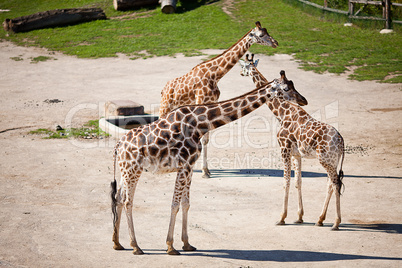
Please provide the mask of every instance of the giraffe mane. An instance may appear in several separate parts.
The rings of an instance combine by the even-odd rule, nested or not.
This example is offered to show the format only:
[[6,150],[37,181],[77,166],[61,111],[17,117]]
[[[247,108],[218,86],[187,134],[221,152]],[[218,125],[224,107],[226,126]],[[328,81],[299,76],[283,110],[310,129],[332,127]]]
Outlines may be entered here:
[[206,61],[200,63],[191,69],[193,70],[201,65],[202,65],[214,60],[224,54],[230,50],[235,46],[242,40],[253,30],[254,30],[254,28],[250,30],[246,33],[246,34],[230,47],[224,51],[220,54]]
[[225,102],[228,102],[233,101],[236,99],[242,98],[257,91],[266,86],[270,85],[271,88],[273,86],[271,85],[274,81],[275,80],[271,81],[266,84],[260,86],[249,92],[247,92],[241,95],[227,100],[221,101],[215,103],[205,104],[198,104],[181,106],[171,111],[172,112],[176,111],[184,107],[193,108],[199,107],[202,106],[219,105]]

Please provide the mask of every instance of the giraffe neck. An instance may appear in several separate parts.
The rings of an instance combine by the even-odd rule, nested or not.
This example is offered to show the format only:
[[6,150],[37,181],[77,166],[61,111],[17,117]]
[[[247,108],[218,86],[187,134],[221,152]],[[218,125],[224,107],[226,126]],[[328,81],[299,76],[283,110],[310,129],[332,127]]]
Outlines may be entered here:
[[249,71],[253,81],[256,86],[259,87],[263,85],[268,83],[268,80],[257,70],[253,64],[251,64],[250,67]]
[[246,34],[233,45],[221,54],[197,66],[201,68],[206,67],[210,70],[215,70],[213,71],[215,79],[219,81],[239,60],[248,50],[252,44],[252,39],[250,35],[251,30]]
[[[301,124],[304,122],[311,120],[311,118],[305,110],[299,106],[293,103],[282,98],[276,97],[275,97],[271,99],[273,100],[267,101],[267,105],[282,126],[285,122],[291,122],[296,121]],[[302,116],[303,118],[300,117]]]
[[[267,101],[267,105],[274,115],[278,120],[281,125],[285,118],[286,114],[285,111],[290,108],[292,104],[289,102],[283,99],[278,97],[275,97]],[[252,77],[253,81],[257,87],[259,87],[270,82],[262,75],[254,65],[250,65],[249,74]]]
[[229,123],[234,121],[250,113],[268,101],[272,97],[272,93],[268,92],[271,85],[264,85],[263,87],[259,87],[252,91],[239,97],[213,104],[203,105],[191,106],[192,114],[195,115],[197,123],[197,128],[202,136],[207,132]]

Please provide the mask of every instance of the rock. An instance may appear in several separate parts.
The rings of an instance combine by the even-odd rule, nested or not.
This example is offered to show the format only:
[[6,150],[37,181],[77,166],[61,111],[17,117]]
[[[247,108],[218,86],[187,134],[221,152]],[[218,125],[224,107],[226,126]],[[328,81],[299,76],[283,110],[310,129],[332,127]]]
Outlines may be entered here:
[[144,113],[144,106],[129,100],[113,100],[115,101],[110,101],[106,102],[105,107],[105,117],[107,118],[110,116],[122,116],[139,115],[143,115]]
[[386,34],[393,33],[393,30],[391,29],[382,29],[380,32],[380,34]]

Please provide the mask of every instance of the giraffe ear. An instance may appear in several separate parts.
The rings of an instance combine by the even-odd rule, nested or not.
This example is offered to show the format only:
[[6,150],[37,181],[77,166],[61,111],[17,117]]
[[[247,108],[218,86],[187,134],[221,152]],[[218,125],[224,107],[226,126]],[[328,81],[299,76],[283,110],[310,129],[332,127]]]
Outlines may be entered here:
[[239,63],[241,67],[245,66],[245,62],[242,58],[241,60],[240,58]]
[[258,65],[259,59],[258,59],[254,61],[254,67],[257,67]]

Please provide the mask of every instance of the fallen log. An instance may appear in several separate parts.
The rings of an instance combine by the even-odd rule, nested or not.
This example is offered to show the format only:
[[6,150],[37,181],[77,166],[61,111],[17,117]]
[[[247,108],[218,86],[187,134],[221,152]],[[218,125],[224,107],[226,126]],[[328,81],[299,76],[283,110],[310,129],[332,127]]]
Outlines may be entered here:
[[3,28],[7,31],[12,31],[16,33],[21,32],[25,32],[37,29],[52,27],[65,26],[79,23],[88,22],[94,20],[106,19],[106,16],[102,9],[98,8],[82,8],[78,9],[64,9],[52,10],[43,12],[39,12],[31,15],[20,17],[12,19],[6,19],[3,23]]
[[171,14],[175,12],[176,8],[176,4],[177,0],[161,0],[161,9],[163,13],[167,14]]
[[115,9],[120,11],[122,10],[126,10],[134,8],[139,7],[146,5],[157,5],[159,0],[113,0],[113,4]]

